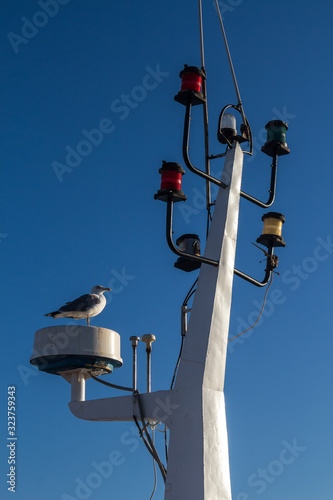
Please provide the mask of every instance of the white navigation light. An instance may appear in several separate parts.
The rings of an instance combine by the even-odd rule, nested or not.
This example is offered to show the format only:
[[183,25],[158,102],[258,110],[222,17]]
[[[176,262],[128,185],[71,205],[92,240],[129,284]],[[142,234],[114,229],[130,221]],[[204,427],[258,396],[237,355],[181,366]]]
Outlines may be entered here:
[[223,144],[227,144],[227,140],[228,141],[237,135],[236,120],[235,116],[229,113],[223,113],[220,119],[218,133],[218,140]]

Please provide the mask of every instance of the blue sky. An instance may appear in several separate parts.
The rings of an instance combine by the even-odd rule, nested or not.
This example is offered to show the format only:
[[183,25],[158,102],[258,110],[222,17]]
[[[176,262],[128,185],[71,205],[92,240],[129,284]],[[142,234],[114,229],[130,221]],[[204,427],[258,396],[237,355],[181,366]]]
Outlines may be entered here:
[[[160,184],[159,170],[162,160],[182,162],[181,149],[184,108],[172,99],[180,87],[179,71],[187,64],[200,66],[197,2],[188,0],[122,2],[63,0],[48,2],[4,0],[1,5],[0,40],[2,57],[0,162],[2,181],[0,243],[2,258],[2,350],[3,354],[1,444],[2,498],[10,498],[5,482],[8,466],[6,401],[8,385],[17,387],[17,500],[64,500],[67,495],[77,499],[76,484],[87,483],[97,464],[114,459],[113,472],[96,487],[86,491],[86,498],[148,499],[153,487],[153,462],[140,442],[133,423],[84,422],[75,418],[68,409],[70,386],[59,377],[36,372],[29,364],[35,330],[56,323],[42,315],[90,290],[93,285],[111,286],[107,307],[91,324],[111,328],[121,334],[124,366],[108,378],[116,384],[131,384],[131,335],[156,334],[157,340],[153,347],[153,391],[169,387],[180,344],[180,306],[197,273],[186,274],[172,267],[175,260],[165,241],[165,205],[152,199]],[[245,161],[242,190],[263,199],[269,187],[269,158],[259,151],[265,139],[264,126],[272,118],[284,119],[290,125],[286,138],[292,154],[279,159],[277,199],[272,208],[287,217],[283,229],[286,249],[278,249],[280,276],[275,276],[262,321],[251,333],[230,344],[225,387],[233,500],[331,499],[332,481],[332,310],[333,232],[330,225],[332,173],[331,165],[332,53],[331,23],[333,8],[331,1],[253,2],[226,0],[220,2],[245,110],[255,138],[255,157]],[[203,1],[211,151],[216,154],[222,152],[216,137],[217,118],[223,106],[236,100],[213,1]],[[260,279],[263,273],[262,254],[250,244],[261,234],[263,210],[241,199],[236,267]],[[203,182],[187,170],[182,182],[189,210],[175,209],[175,235],[198,232],[204,245],[206,213],[202,206]],[[235,334],[255,320],[265,292],[235,277],[229,335]],[[192,157],[202,162],[201,109],[193,110]],[[106,397],[115,393],[89,380],[86,398]],[[139,389],[145,390],[145,352],[142,344],[139,353]],[[164,489],[159,475],[155,499],[162,500]],[[93,145],[81,146],[96,128]],[[222,160],[211,165],[216,174],[222,170]],[[163,452],[163,442],[159,436],[158,448]]]

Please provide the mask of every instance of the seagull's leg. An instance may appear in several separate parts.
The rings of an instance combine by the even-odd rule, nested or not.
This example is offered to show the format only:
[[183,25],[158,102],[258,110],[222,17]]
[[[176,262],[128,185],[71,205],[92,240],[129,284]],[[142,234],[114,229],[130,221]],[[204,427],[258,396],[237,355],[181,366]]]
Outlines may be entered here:
[[89,316],[87,316],[87,325],[90,326]]

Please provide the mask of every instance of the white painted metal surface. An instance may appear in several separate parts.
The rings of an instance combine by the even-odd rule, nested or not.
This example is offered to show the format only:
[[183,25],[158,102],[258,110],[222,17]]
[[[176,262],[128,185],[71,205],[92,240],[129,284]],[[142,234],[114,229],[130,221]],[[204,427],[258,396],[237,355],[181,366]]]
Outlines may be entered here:
[[[227,431],[223,390],[224,382],[236,243],[237,236],[240,192],[243,162],[243,154],[239,145],[235,144],[234,148],[227,153],[222,179],[229,187],[219,191],[205,252],[205,257],[218,260],[221,264],[217,268],[202,263],[184,348],[174,389],[170,391],[161,391],[142,395],[145,417],[166,423],[170,430],[170,440],[168,469],[165,493],[165,500],[231,500]],[[132,420],[133,404],[131,395],[84,402],[73,402],[68,406],[76,417],[90,420]]]
[[205,252],[205,257],[218,260],[220,264],[217,268],[203,264],[200,273],[191,313],[186,339],[175,385],[175,392],[179,392],[180,407],[174,413],[171,424],[168,470],[165,500],[178,500],[186,498],[192,498],[208,500],[231,500],[231,494],[227,432],[223,393],[233,278],[239,211],[239,195],[241,184],[243,156],[241,147],[237,144],[227,155],[222,178],[230,187],[219,191]]
[[58,325],[44,328],[36,331],[34,340],[33,353],[31,357],[31,361],[41,358],[45,358],[59,356],[73,355],[78,356],[93,356],[112,359],[122,364],[122,360],[120,356],[120,337],[118,333],[112,330],[100,327],[93,326],[71,325]]
[[[133,421],[133,412],[139,417],[137,406],[133,404],[133,400],[132,396],[121,396],[95,400],[91,400],[83,402],[72,402],[68,404],[71,411],[77,418],[94,421]],[[175,401],[171,401],[171,391],[167,390],[163,390],[150,393],[141,394],[141,398],[145,416],[147,419],[160,421],[170,426],[170,417],[179,404]]]
[[74,370],[66,375],[62,374],[63,378],[64,378],[71,383],[71,402],[78,401],[85,401],[85,382],[90,376],[87,370],[82,370]]

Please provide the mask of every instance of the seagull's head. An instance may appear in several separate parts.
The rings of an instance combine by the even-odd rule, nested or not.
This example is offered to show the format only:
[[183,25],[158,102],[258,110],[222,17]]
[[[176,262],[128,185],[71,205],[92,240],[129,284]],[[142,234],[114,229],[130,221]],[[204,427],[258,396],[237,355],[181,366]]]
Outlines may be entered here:
[[91,293],[94,294],[102,294],[106,291],[111,291],[111,288],[104,287],[100,285],[96,285],[91,289]]

